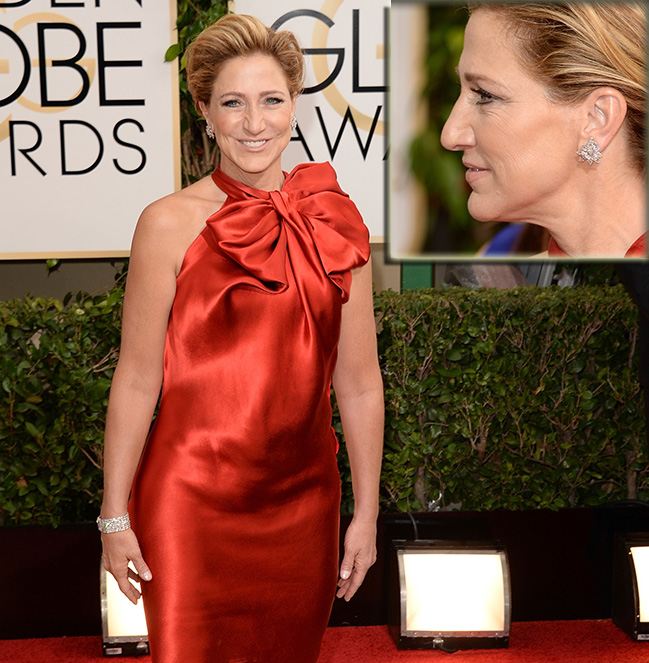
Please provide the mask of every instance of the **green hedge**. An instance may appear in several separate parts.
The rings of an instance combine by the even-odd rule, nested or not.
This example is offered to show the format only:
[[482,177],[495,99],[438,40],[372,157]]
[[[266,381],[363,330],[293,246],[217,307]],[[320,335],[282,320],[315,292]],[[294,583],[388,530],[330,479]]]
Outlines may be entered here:
[[523,288],[504,291],[455,289],[380,293],[375,302],[382,321],[379,346],[385,384],[386,406],[385,464],[383,473],[384,507],[404,511],[458,506],[468,510],[492,509],[553,508],[599,505],[615,499],[649,499],[649,468],[645,440],[642,393],[637,378],[637,322],[635,308],[621,286],[566,288]]
[[[505,291],[453,289],[379,293],[375,306],[380,319],[379,348],[386,392],[386,429],[382,497],[383,510],[425,510],[433,508],[491,509],[554,508],[602,504],[612,500],[649,497],[649,478],[640,388],[637,381],[636,312],[621,287],[584,288],[534,288]],[[120,284],[103,296],[80,295],[66,302],[28,298],[0,303],[0,521],[5,524],[74,522],[94,518],[100,503],[102,434],[108,389],[117,357],[122,289]],[[352,508],[349,472],[343,446],[340,459],[343,479],[343,511]]]
[[96,517],[100,500],[101,476],[101,454],[107,397],[118,352],[123,288],[117,287],[105,295],[95,297],[80,295],[64,304],[56,300],[24,298],[0,303],[0,374],[3,380],[0,395],[0,524],[77,522]]

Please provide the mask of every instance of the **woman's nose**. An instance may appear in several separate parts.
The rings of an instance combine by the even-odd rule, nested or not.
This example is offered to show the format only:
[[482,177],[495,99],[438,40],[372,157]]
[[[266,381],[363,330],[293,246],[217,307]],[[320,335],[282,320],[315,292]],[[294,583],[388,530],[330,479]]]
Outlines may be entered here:
[[445,149],[453,151],[460,151],[475,145],[475,135],[466,111],[462,108],[461,104],[465,103],[460,96],[456,102],[442,130],[441,137],[441,144]]
[[263,113],[260,109],[253,105],[246,111],[244,126],[247,131],[252,134],[258,134],[263,130],[265,125]]

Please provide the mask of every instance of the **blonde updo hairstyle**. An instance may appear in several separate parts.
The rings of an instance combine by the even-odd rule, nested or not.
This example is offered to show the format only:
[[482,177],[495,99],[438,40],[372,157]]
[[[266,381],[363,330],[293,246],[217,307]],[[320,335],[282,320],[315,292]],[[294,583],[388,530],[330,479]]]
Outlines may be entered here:
[[549,99],[559,103],[574,104],[584,99],[594,90],[605,85],[617,89],[627,102],[626,131],[630,155],[634,168],[643,175],[645,171],[646,44],[646,8],[643,3],[548,2],[544,3],[503,4],[473,3],[469,5],[470,12],[487,10],[493,12],[504,19],[518,39],[522,65],[530,76],[545,87]]
[[249,56],[259,54],[273,57],[284,72],[290,94],[295,97],[303,90],[304,60],[297,38],[289,31],[275,31],[267,27],[257,17],[241,14],[230,14],[223,17],[199,34],[186,51],[185,60],[188,88],[198,109],[198,101],[209,104],[214,83],[223,65],[232,58]]

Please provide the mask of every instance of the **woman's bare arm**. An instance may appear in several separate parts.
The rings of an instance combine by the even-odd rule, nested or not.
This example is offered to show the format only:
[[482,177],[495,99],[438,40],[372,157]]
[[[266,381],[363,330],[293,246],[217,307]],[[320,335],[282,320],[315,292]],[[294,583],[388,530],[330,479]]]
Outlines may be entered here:
[[[172,207],[168,202],[160,201],[146,208],[139,220],[133,240],[124,305],[120,356],[111,387],[106,425],[104,455],[104,494],[101,514],[102,518],[112,518],[125,514],[131,485],[146,439],[162,382],[163,354],[167,323],[175,293],[176,272],[178,268],[179,238]],[[136,602],[141,593],[128,581],[128,563],[132,560],[141,578],[149,579],[151,574],[143,559],[133,530],[102,535],[104,567],[115,576],[121,589],[131,601]],[[131,573],[131,578],[139,582],[138,577]]]
[[382,380],[378,363],[373,303],[371,266],[369,262],[353,273],[350,299],[343,307],[341,331],[338,349],[338,359],[333,378],[333,384],[340,413],[351,467],[354,498],[354,515],[345,538],[345,554],[342,562],[338,596],[349,600],[361,584],[367,571],[376,559],[376,525],[382,454],[384,410]]

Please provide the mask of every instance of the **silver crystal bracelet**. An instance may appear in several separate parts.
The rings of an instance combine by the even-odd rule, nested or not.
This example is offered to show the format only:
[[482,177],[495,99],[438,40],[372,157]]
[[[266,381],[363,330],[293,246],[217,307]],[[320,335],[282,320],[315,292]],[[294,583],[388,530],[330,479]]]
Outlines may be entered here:
[[131,526],[129,515],[127,512],[126,514],[118,517],[104,519],[99,516],[96,521],[99,531],[106,534],[128,530]]

